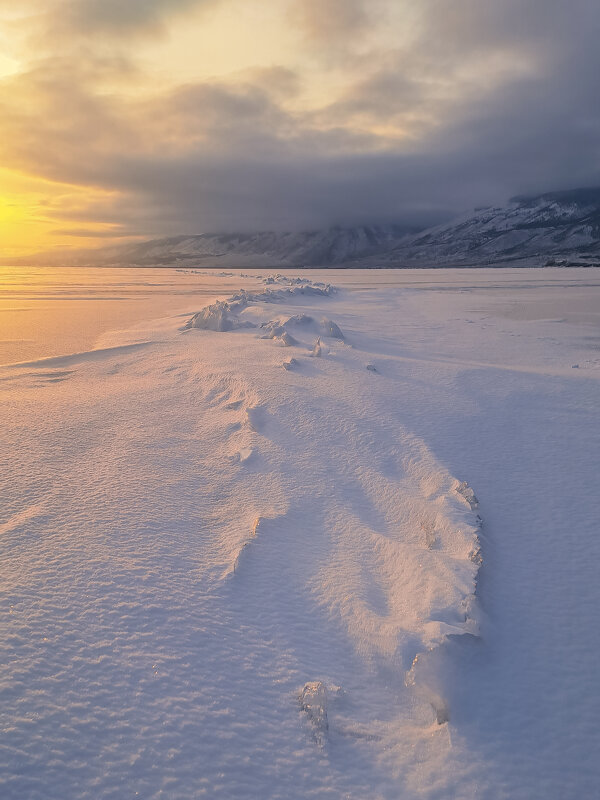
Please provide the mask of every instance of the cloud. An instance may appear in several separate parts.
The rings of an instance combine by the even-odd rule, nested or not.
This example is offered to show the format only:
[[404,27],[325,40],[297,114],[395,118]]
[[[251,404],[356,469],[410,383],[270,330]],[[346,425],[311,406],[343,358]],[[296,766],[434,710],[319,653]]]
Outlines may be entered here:
[[106,34],[129,35],[133,32],[159,28],[166,18],[186,11],[196,6],[209,5],[209,0],[65,0],[62,18],[72,30],[83,32],[91,31],[96,35]]
[[20,0],[17,5],[11,0],[0,0],[0,13],[13,21],[24,20],[29,27],[40,28],[40,34],[68,33],[72,36],[78,36],[95,38],[110,36],[129,36],[133,34],[160,30],[168,20],[196,8],[215,6],[221,0]]
[[370,24],[369,5],[361,0],[295,0],[291,10],[291,18],[299,24],[309,38],[325,44],[333,40],[344,39],[350,36],[361,35]]
[[94,229],[74,228],[61,228],[50,232],[54,235],[62,237],[73,237],[91,239],[108,239],[131,238],[137,236],[136,232],[124,231],[117,229],[98,230]]
[[[302,100],[306,83],[328,77],[327,64],[314,55],[307,69],[297,53],[285,64],[264,64],[226,76],[136,91],[145,75],[133,52],[125,57],[108,48],[48,53],[19,74],[0,82],[0,156],[4,164],[75,187],[91,187],[103,196],[83,208],[54,208],[59,229],[77,231],[73,226],[120,225],[129,233],[153,235],[239,229],[294,228],[383,220],[429,223],[471,205],[502,201],[511,195],[600,182],[600,112],[597,101],[599,7],[588,0],[574,0],[568,7],[557,0],[452,0],[421,0],[418,15],[397,42],[379,29],[402,24],[402,4],[302,0],[293,6],[313,47],[331,41],[349,64],[331,97],[317,105]],[[189,11],[192,2],[104,3],[80,0],[69,24],[104,31],[147,30],[169,14]],[[368,29],[368,50],[356,55],[356,38]]]

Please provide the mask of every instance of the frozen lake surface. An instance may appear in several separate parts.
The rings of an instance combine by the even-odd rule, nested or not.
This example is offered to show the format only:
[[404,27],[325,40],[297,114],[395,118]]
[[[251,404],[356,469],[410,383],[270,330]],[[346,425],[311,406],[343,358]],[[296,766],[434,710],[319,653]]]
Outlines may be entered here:
[[596,796],[599,780],[598,606],[600,422],[600,271],[594,269],[355,271],[308,271],[271,278],[255,269],[249,275],[167,270],[18,269],[2,271],[0,314],[2,445],[0,528],[2,623],[0,793],[3,798],[339,798],[396,800],[400,798],[579,798]]

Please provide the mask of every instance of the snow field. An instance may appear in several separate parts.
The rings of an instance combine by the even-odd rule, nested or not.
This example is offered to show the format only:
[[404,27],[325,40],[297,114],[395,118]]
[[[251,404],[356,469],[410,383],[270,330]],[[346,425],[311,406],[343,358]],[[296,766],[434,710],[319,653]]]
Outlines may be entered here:
[[[577,545],[595,553],[584,488],[592,459],[572,421],[574,407],[588,419],[597,388],[594,369],[570,371],[565,347],[550,365],[537,356],[551,353],[547,323],[510,322],[520,339],[519,359],[507,360],[504,323],[463,313],[464,296],[402,292],[296,292],[308,286],[276,276],[265,289],[222,302],[232,326],[224,331],[174,324],[156,340],[3,369],[1,377],[6,411],[1,530],[5,649],[0,691],[7,713],[0,762],[3,797],[249,797],[291,798],[532,797],[541,780],[546,797],[566,797],[567,784],[584,792],[594,784],[577,759],[598,737],[589,726],[595,701],[589,696],[589,656],[577,625],[571,631],[571,654],[579,659],[581,692],[571,699],[580,710],[583,692],[590,701],[577,729],[552,730],[549,749],[513,739],[523,719],[499,712],[530,687],[527,664],[535,668],[540,691],[562,691],[559,678],[541,659],[550,655],[545,612],[571,574],[552,521],[541,512],[535,474],[524,474],[510,453],[519,439],[502,423],[517,408],[532,430],[550,430],[555,393],[533,410],[515,403],[522,388],[560,383],[564,453],[574,441],[583,466],[565,481],[578,481]],[[570,510],[548,456],[539,472],[556,488],[551,504],[562,523]],[[567,744],[575,771],[542,780],[550,756]],[[538,616],[529,623],[520,602],[526,588]],[[544,704],[537,710],[539,728],[554,712]],[[593,607],[594,586],[580,589]],[[527,517],[529,535],[519,527],[518,516]],[[515,779],[504,766],[515,756]],[[531,564],[537,557],[545,568],[541,576]],[[518,759],[530,747],[529,765]],[[470,347],[465,327],[479,344]]]

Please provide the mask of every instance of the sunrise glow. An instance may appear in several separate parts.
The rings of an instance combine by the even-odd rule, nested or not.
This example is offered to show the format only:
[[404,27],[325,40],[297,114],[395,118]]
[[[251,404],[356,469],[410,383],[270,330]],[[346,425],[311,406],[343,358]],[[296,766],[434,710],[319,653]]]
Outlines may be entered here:
[[[567,134],[571,95],[565,91],[560,125],[552,102],[541,102],[551,85],[561,95],[556,31],[565,47],[574,18],[553,8],[541,15],[510,1],[505,8],[464,0],[443,8],[433,0],[417,4],[384,0],[368,4],[355,0],[283,0],[277,3],[235,0],[118,3],[95,0],[23,0],[17,8],[4,0],[0,5],[0,145],[2,221],[1,258],[53,250],[65,252],[159,236],[227,230],[301,229],[382,219],[416,222],[436,220],[479,203],[494,202],[528,189],[554,188],[563,181],[566,166],[553,158],[552,149],[534,144],[543,130],[562,142]],[[589,126],[577,130],[579,160],[569,163],[571,185],[582,181],[592,142]],[[585,44],[580,39],[567,69],[576,72]],[[537,162],[522,154],[535,150]],[[581,103],[588,88],[580,82]]]
[[587,800],[598,796],[600,739],[598,682],[600,391],[600,4],[593,0],[0,0],[0,800]]

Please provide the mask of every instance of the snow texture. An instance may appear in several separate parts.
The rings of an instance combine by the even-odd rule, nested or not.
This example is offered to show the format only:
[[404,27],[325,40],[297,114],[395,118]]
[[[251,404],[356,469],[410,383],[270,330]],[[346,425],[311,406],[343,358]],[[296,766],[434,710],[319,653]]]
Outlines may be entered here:
[[95,348],[0,367],[3,406],[0,526],[2,625],[0,796],[5,800],[104,800],[108,798],[350,798],[354,800],[594,797],[598,786],[597,608],[600,602],[598,516],[600,361],[597,357],[600,278],[598,271],[342,273],[335,291],[320,276],[221,276],[172,272],[168,281],[197,281],[206,302],[161,321],[100,337]]

